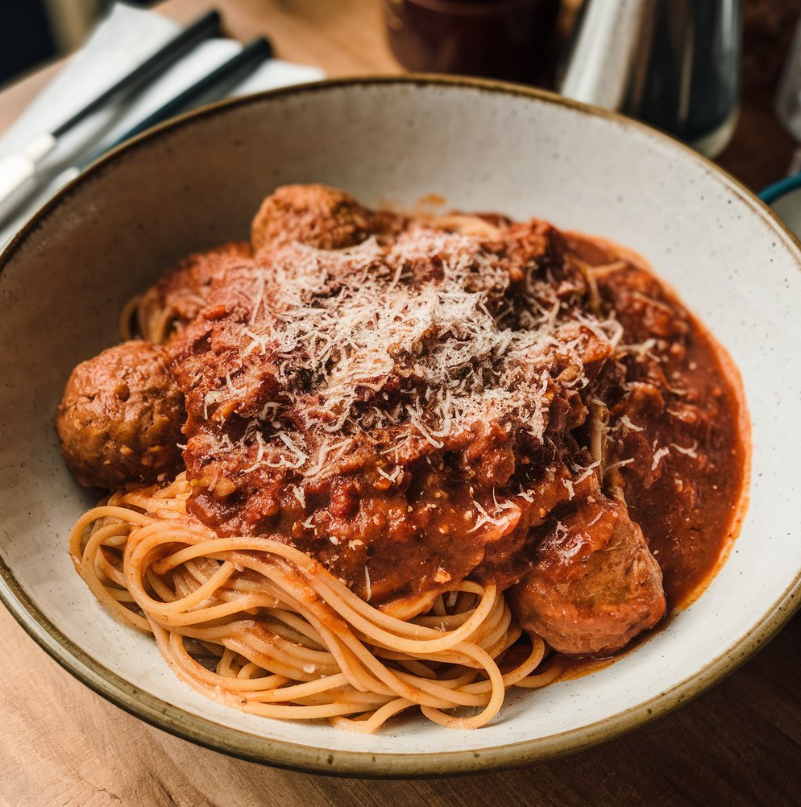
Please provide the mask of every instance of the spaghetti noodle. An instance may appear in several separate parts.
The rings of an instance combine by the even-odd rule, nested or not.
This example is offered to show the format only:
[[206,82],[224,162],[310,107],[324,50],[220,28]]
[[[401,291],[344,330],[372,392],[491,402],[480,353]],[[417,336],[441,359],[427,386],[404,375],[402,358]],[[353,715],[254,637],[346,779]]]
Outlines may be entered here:
[[[183,474],[166,487],[114,493],[107,502],[82,515],[72,530],[69,549],[77,569],[96,597],[127,625],[153,634],[164,658],[180,679],[207,695],[253,714],[280,719],[325,719],[342,728],[372,733],[393,715],[417,705],[427,718],[445,727],[466,729],[483,726],[498,713],[508,687],[539,688],[553,681],[561,671],[558,662],[537,673],[547,652],[543,639],[531,633],[526,657],[502,673],[501,667],[522,633],[497,587],[462,581],[438,596],[430,612],[408,621],[396,619],[363,601],[312,558],[290,546],[256,537],[221,538],[185,512],[191,487]],[[448,713],[459,706],[480,710],[470,717]]]

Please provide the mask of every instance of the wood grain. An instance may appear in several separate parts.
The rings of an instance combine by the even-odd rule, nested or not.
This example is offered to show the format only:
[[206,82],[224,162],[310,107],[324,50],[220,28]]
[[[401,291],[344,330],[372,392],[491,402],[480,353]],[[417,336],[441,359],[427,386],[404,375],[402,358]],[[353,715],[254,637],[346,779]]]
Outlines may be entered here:
[[490,804],[520,804],[572,807],[595,805],[661,806],[797,807],[801,790],[801,701],[798,690],[801,673],[801,618],[795,618],[766,649],[716,688],[678,712],[635,733],[572,756],[515,770],[445,780],[381,782],[323,777],[277,770],[225,757],[153,729],[101,699],[62,670],[22,632],[6,611],[0,611],[0,656],[5,660],[0,688],[0,806],[5,807],[103,807],[114,805],[153,807],[251,807],[255,805],[310,807],[353,804],[359,807],[477,807]]
[[[801,799],[801,618],[797,616],[768,647],[723,683],[677,713],[628,736],[573,756],[510,771],[445,780],[380,782],[303,775],[246,763],[197,747],[144,724],[101,699],[66,673],[29,639],[0,606],[0,807],[139,807],[220,807],[353,805],[357,807],[462,807],[495,804],[524,804],[548,807],[585,807],[589,805],[665,806],[798,807]],[[379,0],[218,0],[230,34],[246,40],[263,33],[271,37],[280,57],[321,66],[332,76],[400,71],[385,45]],[[782,0],[746,0],[746,53],[742,113],[735,137],[721,163],[755,190],[783,175],[793,147],[772,114],[772,97],[779,68],[799,8]],[[57,63],[0,93],[0,131],[7,127],[59,67]],[[198,15],[196,0],[169,0],[159,8],[182,22]]]

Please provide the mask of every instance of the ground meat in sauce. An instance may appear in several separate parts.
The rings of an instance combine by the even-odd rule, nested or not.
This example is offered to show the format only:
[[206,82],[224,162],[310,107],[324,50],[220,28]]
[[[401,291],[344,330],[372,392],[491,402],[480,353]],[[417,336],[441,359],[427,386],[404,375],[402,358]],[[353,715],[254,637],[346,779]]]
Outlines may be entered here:
[[169,371],[167,351],[162,347],[142,341],[130,341],[104,351],[98,356],[77,366],[70,376],[56,419],[62,452],[70,469],[83,485],[117,489],[130,482],[157,483],[173,478],[182,468],[180,443],[182,438],[181,430],[185,417],[182,395]]
[[601,392],[610,404],[610,424],[617,460],[633,459],[619,469],[631,518],[640,525],[662,569],[668,604],[676,605],[699,585],[714,567],[737,510],[743,477],[744,450],[739,430],[740,404],[709,336],[647,270],[628,261],[620,261],[613,248],[584,241],[573,245],[592,263],[617,267],[612,271],[599,273],[598,290],[624,327],[625,335],[616,377]]
[[436,595],[466,577],[510,589],[510,603],[520,621],[565,654],[612,653],[655,622],[685,594],[709,572],[729,531],[742,480],[743,452],[738,432],[738,404],[710,341],[678,302],[646,271],[605,244],[562,233],[541,220],[517,223],[500,216],[450,216],[437,223],[370,211],[343,192],[314,185],[284,187],[265,200],[253,223],[252,244],[193,257],[148,293],[162,302],[172,295],[173,323],[167,346],[171,374],[186,399],[184,464],[193,487],[188,510],[223,535],[262,535],[291,543],[319,560],[362,597],[402,617],[426,610]]
[[285,186],[266,198],[253,221],[251,231],[251,242],[255,251],[292,243],[299,243],[325,250],[339,249],[355,245],[398,221],[400,217],[388,216],[368,210],[347,193],[323,185]]

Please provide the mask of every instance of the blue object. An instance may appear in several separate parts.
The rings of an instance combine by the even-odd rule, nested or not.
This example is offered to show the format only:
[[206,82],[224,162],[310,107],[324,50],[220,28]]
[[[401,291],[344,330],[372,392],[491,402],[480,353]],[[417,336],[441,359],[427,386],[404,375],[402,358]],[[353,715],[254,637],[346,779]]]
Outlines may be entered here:
[[764,189],[759,195],[760,199],[770,206],[773,211],[796,237],[801,239],[801,172],[778,181]]
[[783,196],[801,187],[801,173],[799,173],[776,182],[770,185],[757,195],[764,202],[769,205]]

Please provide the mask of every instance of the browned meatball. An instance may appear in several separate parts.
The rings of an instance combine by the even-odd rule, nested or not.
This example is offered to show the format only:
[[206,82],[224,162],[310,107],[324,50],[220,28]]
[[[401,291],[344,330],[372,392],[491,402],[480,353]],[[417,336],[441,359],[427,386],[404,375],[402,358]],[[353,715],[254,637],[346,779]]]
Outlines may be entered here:
[[142,341],[130,341],[106,350],[96,357],[77,366],[70,376],[56,419],[56,426],[67,465],[83,485],[116,489],[129,482],[154,483],[173,476],[182,466],[179,445],[184,417],[183,398],[168,368],[168,357],[165,348]]
[[255,252],[267,247],[275,247],[294,242],[298,242],[321,249],[336,249],[352,246],[364,240],[374,231],[377,221],[376,216],[348,194],[321,184],[293,185],[281,187],[264,200],[252,223],[251,240]]
[[230,242],[211,250],[190,255],[181,261],[144,294],[138,307],[138,329],[142,336],[150,342],[163,343],[182,327],[196,318],[199,312],[206,304],[213,282],[224,275],[228,270],[248,263],[251,257],[251,248],[249,242]]
[[649,550],[639,526],[631,521],[624,505],[594,494],[571,516],[564,518],[540,543],[534,568],[510,593],[512,607],[522,626],[540,635],[555,649],[565,654],[584,655],[608,654],[622,648],[636,635],[655,624],[665,613],[665,602],[661,569]]

